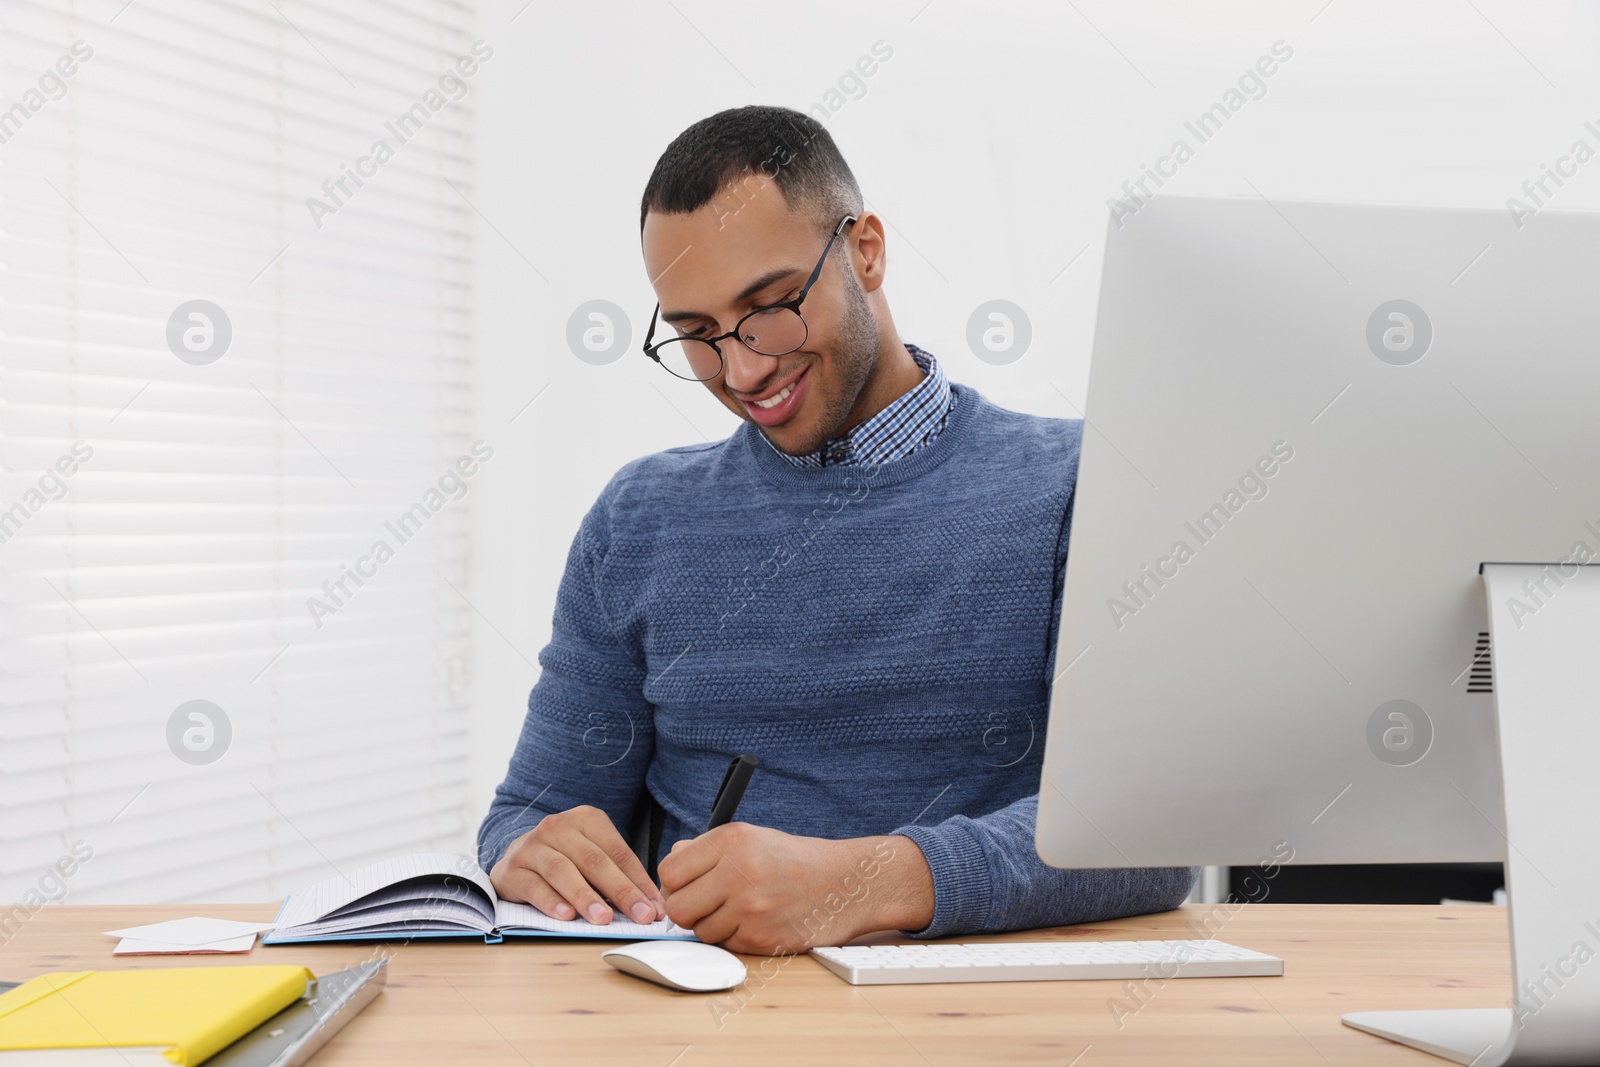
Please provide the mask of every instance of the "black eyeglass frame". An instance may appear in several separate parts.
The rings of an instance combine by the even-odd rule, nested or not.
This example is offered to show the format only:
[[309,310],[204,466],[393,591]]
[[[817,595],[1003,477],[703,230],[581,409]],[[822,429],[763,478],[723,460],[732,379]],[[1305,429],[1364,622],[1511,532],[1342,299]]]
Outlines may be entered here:
[[708,344],[717,354],[720,361],[717,372],[706,378],[692,378],[683,380],[708,381],[718,376],[725,367],[725,358],[717,342],[739,337],[743,324],[757,314],[781,308],[791,310],[799,318],[806,331],[799,344],[782,353],[756,353],[762,355],[777,357],[798,350],[809,336],[809,327],[800,311],[800,306],[820,276],[834,242],[846,228],[858,220],[858,215],[845,215],[836,226],[807,281],[799,294],[792,300],[756,307],[740,318],[732,331],[711,338],[691,337],[673,337],[656,344],[652,342],[658,319],[660,306],[657,302],[643,345],[643,352],[671,375],[682,378],[663,363],[659,355],[659,348],[665,344],[693,341]]

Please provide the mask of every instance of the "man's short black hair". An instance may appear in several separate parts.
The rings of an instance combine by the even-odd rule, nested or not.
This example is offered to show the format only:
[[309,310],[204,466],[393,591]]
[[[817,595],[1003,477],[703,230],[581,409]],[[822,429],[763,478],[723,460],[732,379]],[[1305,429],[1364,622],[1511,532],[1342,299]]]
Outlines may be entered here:
[[[660,156],[648,181],[641,201],[641,233],[647,213],[690,213],[708,204],[732,182],[736,196],[747,200],[775,183],[790,210],[807,214],[821,233],[830,233],[842,216],[862,213],[862,196],[855,178],[824,125],[808,115],[785,107],[751,105],[725,110],[694,123],[675,138]],[[740,201],[729,198],[730,210],[736,210]]]

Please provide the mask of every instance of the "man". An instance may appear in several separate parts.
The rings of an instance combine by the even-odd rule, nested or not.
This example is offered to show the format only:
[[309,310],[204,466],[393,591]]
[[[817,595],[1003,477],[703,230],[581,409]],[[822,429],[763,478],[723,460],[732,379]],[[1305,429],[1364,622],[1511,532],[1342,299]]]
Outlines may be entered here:
[[[1036,856],[1033,829],[1081,423],[1012,413],[947,378],[932,354],[901,341],[887,303],[884,222],[863,209],[859,187],[824,127],[788,108],[745,106],[693,124],[663,152],[643,193],[641,231],[645,265],[660,301],[645,348],[663,385],[702,385],[746,422],[725,441],[670,449],[625,464],[587,513],[572,545],[522,735],[479,835],[480,860],[500,894],[562,919],[670,919],[734,951],[777,955],[884,929],[925,937],[1095,921],[1176,907],[1193,887],[1195,868],[1054,871]],[[761,760],[734,822],[704,832],[712,801],[731,756],[744,751]],[[643,863],[618,829],[649,823]]]

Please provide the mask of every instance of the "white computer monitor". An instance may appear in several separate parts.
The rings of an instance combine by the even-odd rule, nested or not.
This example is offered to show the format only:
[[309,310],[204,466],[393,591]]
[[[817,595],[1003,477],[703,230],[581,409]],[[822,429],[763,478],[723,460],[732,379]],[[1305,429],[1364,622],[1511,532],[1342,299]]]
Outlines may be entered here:
[[1162,196],[1110,225],[1094,344],[1040,794],[1036,845],[1045,862],[1061,867],[1506,861],[1517,1002],[1481,1012],[1357,1012],[1347,1023],[1480,1066],[1600,1054],[1600,963],[1539,986],[1580,939],[1600,949],[1600,591],[1600,526],[1600,216],[1547,209],[1519,225],[1506,211]]

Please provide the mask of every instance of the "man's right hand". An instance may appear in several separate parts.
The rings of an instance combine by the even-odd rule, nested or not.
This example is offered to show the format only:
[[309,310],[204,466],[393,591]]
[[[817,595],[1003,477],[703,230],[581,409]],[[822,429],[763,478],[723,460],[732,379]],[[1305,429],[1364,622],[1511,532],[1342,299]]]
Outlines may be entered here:
[[645,924],[667,916],[661,891],[650,879],[644,867],[603,810],[585,805],[546,815],[537,826],[515,840],[489,873],[491,882],[500,898],[529,903],[545,914],[568,921],[580,916],[595,924],[609,924],[614,912],[602,897],[609,898],[626,917]]

